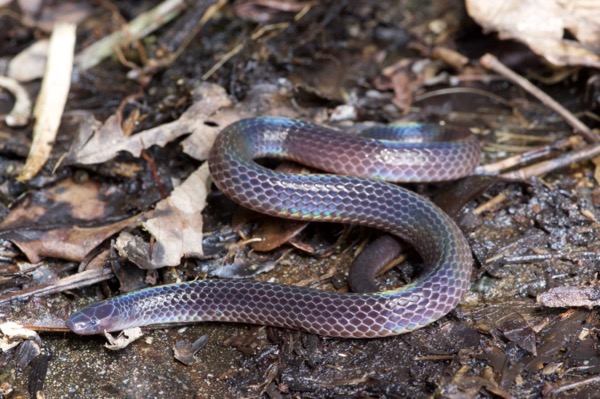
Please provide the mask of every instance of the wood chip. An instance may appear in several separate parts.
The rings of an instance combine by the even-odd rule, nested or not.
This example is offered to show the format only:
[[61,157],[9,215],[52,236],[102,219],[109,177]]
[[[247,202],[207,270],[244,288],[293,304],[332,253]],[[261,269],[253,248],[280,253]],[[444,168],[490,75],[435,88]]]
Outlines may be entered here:
[[591,308],[600,304],[600,287],[555,287],[537,296],[537,303],[547,307],[582,307]]

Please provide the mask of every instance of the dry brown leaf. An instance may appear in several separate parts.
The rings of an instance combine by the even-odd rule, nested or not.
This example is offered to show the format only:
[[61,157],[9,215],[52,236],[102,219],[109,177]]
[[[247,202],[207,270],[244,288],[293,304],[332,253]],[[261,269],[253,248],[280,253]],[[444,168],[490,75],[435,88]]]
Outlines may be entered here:
[[36,226],[50,228],[54,226],[74,225],[83,221],[102,220],[108,216],[106,210],[107,202],[116,201],[122,193],[116,190],[112,193],[102,190],[98,183],[91,181],[76,183],[71,179],[66,179],[55,185],[39,191],[35,191],[18,205],[14,207],[7,217],[0,224],[0,232],[14,230],[35,228]]
[[[474,19],[487,31],[497,31],[502,38],[519,40],[527,45],[536,53],[544,57],[550,62],[556,65],[580,65],[596,67],[600,67],[600,52],[596,49],[600,48],[600,2],[585,0],[510,0],[498,2],[483,0],[466,0],[467,13]],[[577,40],[569,40],[564,38],[564,31],[571,33]]]
[[234,107],[224,88],[216,84],[204,83],[193,91],[194,102],[178,120],[143,131],[130,136],[125,136],[115,116],[109,118],[99,129],[90,122],[79,130],[79,134],[70,151],[66,164],[93,164],[105,162],[113,158],[122,150],[139,157],[142,150],[155,145],[163,146],[183,135],[191,133],[181,144],[185,153],[198,160],[206,160],[215,138],[224,127],[244,117],[256,116],[256,109],[263,110],[263,115],[291,117],[298,117],[297,113],[287,105],[289,98],[280,92],[284,89],[276,85],[258,85],[247,95],[251,100],[238,104]]
[[34,331],[26,328],[18,323],[10,321],[6,321],[0,324],[0,350],[5,352],[19,345],[23,341],[28,340],[32,340],[37,342],[41,342],[39,335]]
[[422,77],[416,76],[411,70],[414,59],[403,59],[384,69],[383,74],[389,81],[387,83],[388,87],[393,89],[394,95],[392,102],[397,108],[405,112],[407,112],[413,101],[413,94],[415,87],[419,87],[422,83]]
[[[194,91],[195,103],[176,121],[126,137],[115,118],[110,118],[97,133],[90,135],[96,128],[93,123],[87,122],[86,127],[81,129],[77,144],[71,150],[69,162],[86,163],[99,163],[111,159],[120,151],[126,151],[138,156],[143,149],[153,145],[164,145],[170,141],[186,133],[193,132],[183,143],[184,151],[194,158],[201,160],[206,159],[215,138],[223,127],[255,112],[257,108],[269,110],[268,114],[275,115],[295,116],[280,105],[288,100],[278,86],[270,85],[262,87],[248,96],[253,99],[247,104],[241,103],[231,108],[231,101],[221,86],[205,83]],[[122,232],[116,242],[116,248],[121,256],[126,257],[142,269],[152,269],[179,264],[183,256],[202,256],[202,223],[201,212],[204,207],[209,175],[206,163],[172,193],[170,197],[158,204],[155,210],[145,215],[146,222],[142,224],[156,240],[153,244],[128,232]]]
[[188,366],[193,364],[196,360],[194,356],[201,349],[206,345],[208,341],[208,335],[203,335],[194,342],[182,341],[177,341],[173,347],[174,357],[182,363]]
[[34,331],[28,329],[17,323],[13,322],[3,322],[0,326],[0,330],[4,336],[15,340],[19,339],[23,340],[28,339],[32,339],[39,340],[38,334]]
[[[136,220],[135,217],[107,225],[97,226],[90,226],[92,222],[105,223],[106,217],[113,217],[120,212],[119,205],[122,196],[121,192],[112,188],[105,189],[95,182],[76,183],[69,178],[53,186],[33,192],[13,209],[0,224],[0,237],[11,241],[21,249],[32,263],[36,263],[43,257],[55,257],[77,261],[82,261],[85,255],[106,239]],[[76,227],[84,224],[88,227]]]
[[178,120],[129,136],[125,136],[116,116],[111,116],[93,136],[87,140],[78,139],[77,143],[83,143],[80,148],[71,150],[72,156],[69,160],[70,163],[89,164],[95,164],[105,162],[115,157],[119,152],[124,151],[128,152],[135,156],[139,156],[141,151],[154,145],[163,146],[183,135],[190,133],[200,138],[196,143],[200,142],[202,147],[197,149],[202,154],[207,154],[216,136],[223,126],[206,125],[207,120],[213,122],[219,110],[231,106],[231,101],[222,87],[214,84],[204,83],[193,92],[194,102]]
[[153,258],[163,260],[165,266],[173,266],[179,264],[181,258],[185,256],[202,256],[202,225],[203,220],[201,212],[205,206],[210,183],[210,175],[207,163],[204,163],[199,169],[188,177],[183,184],[173,190],[170,197],[158,203],[155,209],[148,216],[147,221],[143,223],[144,227],[158,240],[154,246]]
[[[291,95],[290,88],[285,84],[280,85],[268,84],[258,84],[251,89],[246,96],[247,100],[236,104],[234,107],[225,106],[218,110],[207,120],[212,126],[206,126],[199,125],[197,130],[182,142],[182,146],[185,153],[198,160],[204,160],[208,158],[208,155],[216,136],[223,128],[232,123],[243,118],[257,116],[278,116],[292,118],[298,117],[298,111],[290,105],[290,99]],[[212,101],[219,101],[218,97]],[[190,116],[194,117],[193,112]],[[220,88],[224,93],[224,89]]]
[[600,288],[596,286],[564,286],[560,287],[554,287],[545,292],[542,293],[537,296],[537,303],[546,307],[585,307],[590,309],[600,305]]
[[136,216],[114,223],[103,226],[87,228],[73,227],[67,227],[54,229],[46,231],[40,230],[33,230],[11,231],[0,234],[1,237],[14,243],[26,256],[31,263],[37,263],[44,257],[52,257],[81,262],[87,254],[109,237],[120,231],[137,220]]
[[126,257],[141,268],[146,269],[153,269],[178,265],[183,257],[196,257],[202,255],[202,229],[203,221],[201,213],[204,207],[209,185],[209,173],[207,163],[204,163],[199,169],[188,177],[179,187],[175,188],[168,198],[159,202],[154,210],[146,214],[142,226],[156,239],[155,243],[151,246],[139,238],[126,232],[121,233],[116,245],[120,255]]
[[268,252],[278,248],[287,243],[293,238],[297,237],[308,225],[308,222],[291,220],[282,220],[282,219],[264,215],[261,215],[260,225],[253,233],[253,239],[259,238],[262,240],[252,243],[251,245],[254,250],[262,252]]
[[106,348],[110,350],[119,350],[124,348],[141,337],[143,334],[141,328],[137,327],[133,327],[122,331],[119,334],[116,338],[107,332],[103,333],[108,341],[105,345]]

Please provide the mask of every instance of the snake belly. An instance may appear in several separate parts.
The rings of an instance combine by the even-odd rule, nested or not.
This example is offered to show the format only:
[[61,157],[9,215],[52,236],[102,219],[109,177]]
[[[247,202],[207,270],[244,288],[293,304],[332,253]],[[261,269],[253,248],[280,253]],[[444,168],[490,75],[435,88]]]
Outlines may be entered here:
[[[456,306],[468,288],[473,260],[467,241],[455,223],[430,201],[406,189],[381,181],[441,181],[455,179],[469,174],[479,162],[480,149],[475,137],[464,135],[453,141],[411,140],[407,143],[354,136],[307,122],[275,117],[259,117],[239,121],[224,129],[217,138],[208,161],[214,184],[225,194],[238,204],[262,213],[289,219],[357,224],[383,230],[403,239],[417,250],[424,263],[422,272],[414,282],[397,289],[373,293],[338,293],[309,288],[249,281],[205,280],[155,287],[116,297],[94,304],[72,315],[66,323],[77,334],[95,334],[154,324],[206,321],[239,322],[297,329],[324,336],[364,338],[384,337],[413,331],[437,320]],[[259,158],[277,158],[291,160],[335,174],[290,175],[268,169],[253,161]],[[421,125],[415,124],[412,131],[418,131]]]

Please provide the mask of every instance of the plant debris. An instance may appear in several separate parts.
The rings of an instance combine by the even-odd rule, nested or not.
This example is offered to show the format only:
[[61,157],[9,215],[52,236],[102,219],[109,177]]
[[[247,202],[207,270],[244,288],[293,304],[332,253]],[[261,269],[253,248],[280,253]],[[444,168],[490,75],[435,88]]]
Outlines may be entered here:
[[[516,39],[523,42],[536,53],[544,57],[554,65],[583,65],[600,68],[600,56],[590,48],[600,44],[598,33],[600,29],[600,4],[583,0],[576,0],[565,2],[558,0],[539,1],[533,0],[511,0],[500,3],[493,3],[482,0],[467,0],[466,4],[469,14],[488,31],[498,31],[501,37],[505,39]],[[565,30],[569,32],[576,40],[565,39]]]

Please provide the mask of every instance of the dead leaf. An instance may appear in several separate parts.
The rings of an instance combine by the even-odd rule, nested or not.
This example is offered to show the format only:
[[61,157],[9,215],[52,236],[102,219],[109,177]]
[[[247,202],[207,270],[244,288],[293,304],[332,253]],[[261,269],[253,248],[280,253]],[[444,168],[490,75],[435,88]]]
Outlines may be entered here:
[[253,249],[262,252],[269,252],[289,242],[291,238],[295,237],[307,227],[308,223],[303,221],[285,220],[284,219],[261,215],[261,221],[260,225],[253,234],[253,238],[259,238],[262,240],[251,243]]
[[[121,151],[129,152],[138,158],[143,150],[155,145],[163,146],[183,135],[191,133],[199,138],[193,143],[197,146],[195,151],[197,159],[205,159],[216,136],[223,126],[218,126],[214,123],[206,124],[213,121],[218,111],[232,105],[231,101],[222,87],[216,84],[204,83],[193,92],[194,102],[178,120],[128,136],[124,134],[118,122],[116,115],[109,117],[100,130],[87,139],[78,138],[77,142],[80,148],[71,149],[68,163],[91,164],[102,163],[114,158]],[[89,131],[79,133],[88,136]]]
[[137,220],[137,216],[135,216],[124,220],[104,226],[88,228],[70,227],[55,229],[47,231],[36,230],[11,231],[0,234],[1,237],[14,243],[26,256],[31,263],[37,263],[44,257],[52,257],[81,262],[87,254],[109,237],[115,234]]
[[28,82],[42,77],[44,72],[48,50],[49,41],[46,39],[42,39],[32,44],[10,60],[8,72],[8,76],[20,82]]
[[192,343],[185,341],[177,341],[173,347],[174,357],[182,363],[186,365],[192,365],[195,361],[194,357],[196,353],[206,345],[208,341],[208,335],[202,336]]
[[[511,0],[499,2],[494,2],[483,0],[467,0],[466,5],[469,15],[474,19],[487,31],[497,31],[502,39],[515,39],[524,43],[536,53],[544,57],[550,62],[556,65],[580,65],[600,68],[600,54],[597,50],[600,46],[600,2],[581,0],[566,1],[562,0]],[[564,39],[565,30],[573,35],[577,40]]]
[[38,335],[35,331],[28,329],[17,323],[13,322],[5,322],[0,325],[0,330],[4,336],[12,340],[20,340],[33,339],[39,342],[41,341]]
[[152,246],[139,237],[123,232],[117,240],[117,248],[120,255],[126,257],[143,269],[153,269],[178,265],[183,257],[195,257],[202,256],[202,231],[203,221],[202,214],[209,186],[209,175],[208,166],[205,162],[199,169],[188,177],[179,187],[175,188],[168,198],[159,202],[154,210],[146,214],[142,225],[156,240]]
[[158,203],[155,209],[147,215],[147,220],[143,225],[157,240],[154,248],[153,259],[163,259],[164,265],[171,266],[179,264],[181,258],[185,256],[202,256],[202,225],[203,219],[201,213],[206,203],[206,197],[208,192],[210,175],[207,163],[204,163],[199,169],[188,177],[183,184],[173,190],[170,197]]
[[590,309],[600,305],[600,287],[594,286],[564,286],[560,287],[555,287],[537,296],[537,303],[546,307],[585,307]]
[[527,321],[517,315],[500,323],[498,327],[507,339],[513,342],[521,348],[529,352],[534,356],[537,356],[536,339],[536,333]]
[[390,66],[385,68],[382,72],[383,77],[388,80],[385,82],[381,82],[379,88],[384,89],[393,89],[394,95],[392,102],[399,110],[407,112],[413,101],[413,94],[416,88],[420,87],[423,80],[412,72],[411,68],[415,60],[409,59],[403,59]]
[[15,99],[14,105],[9,114],[3,116],[4,122],[11,127],[20,127],[25,126],[28,124],[31,117],[31,100],[28,93],[25,88],[14,79],[8,77],[0,76],[0,88],[10,92]]
[[57,184],[38,191],[34,191],[20,203],[14,207],[7,217],[0,224],[0,233],[12,230],[39,228],[49,231],[53,227],[70,226],[95,220],[102,220],[109,216],[114,216],[116,205],[122,198],[123,192],[112,187],[102,187],[94,181],[87,181],[79,184],[70,179],[65,179]]
[[251,0],[249,1],[236,2],[234,5],[234,12],[241,18],[258,23],[272,23],[275,21],[279,21],[289,19],[291,14],[296,14],[304,9],[312,6],[312,2],[284,1],[260,0]]
[[[137,216],[106,225],[106,217],[114,217],[122,212],[117,205],[122,201],[123,193],[113,187],[105,188],[94,182],[75,183],[72,179],[66,179],[54,186],[33,192],[10,212],[8,216],[0,223],[0,237],[11,241],[21,249],[32,263],[39,262],[42,257],[56,257],[81,262],[87,254],[107,238],[137,220]],[[102,225],[94,226],[94,221]]]
[[124,330],[115,338],[110,334],[106,332],[104,334],[108,342],[105,347],[110,350],[118,350],[122,349],[126,347],[131,343],[143,336],[142,330],[138,327],[135,327]]
[[[216,136],[226,126],[243,118],[254,116],[258,113],[263,115],[278,116],[293,118],[298,117],[298,111],[289,105],[292,94],[289,87],[284,84],[259,84],[251,88],[246,97],[249,100],[236,104],[235,107],[230,107],[231,102],[222,106],[211,116],[197,124],[192,134],[181,143],[185,153],[198,160],[206,160]],[[212,90],[224,95],[225,90],[218,86]],[[212,101],[221,101],[221,94],[218,94]],[[191,112],[189,117],[197,119],[197,115]],[[205,101],[211,101],[208,97]]]

